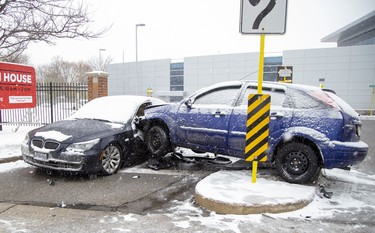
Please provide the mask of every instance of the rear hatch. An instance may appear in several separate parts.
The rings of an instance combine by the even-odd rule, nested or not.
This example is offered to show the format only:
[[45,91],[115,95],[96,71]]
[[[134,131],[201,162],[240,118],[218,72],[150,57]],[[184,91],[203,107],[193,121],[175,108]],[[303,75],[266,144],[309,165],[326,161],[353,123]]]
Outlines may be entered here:
[[360,140],[362,123],[359,118],[359,114],[347,103],[339,97],[333,93],[329,92],[325,92],[335,103],[341,110],[343,115],[344,121],[343,136],[342,141],[345,141],[356,142]]

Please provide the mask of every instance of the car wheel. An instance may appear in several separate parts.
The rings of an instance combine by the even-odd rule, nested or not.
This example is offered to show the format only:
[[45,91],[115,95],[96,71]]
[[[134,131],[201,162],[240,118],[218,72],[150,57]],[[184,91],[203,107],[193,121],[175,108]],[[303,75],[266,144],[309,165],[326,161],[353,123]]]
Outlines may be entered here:
[[285,180],[291,183],[297,183],[301,184],[304,183],[308,183],[316,179],[320,171],[320,167],[318,163],[318,158],[316,154],[311,147],[305,144],[297,142],[291,142],[283,146],[278,150],[275,161],[277,171],[279,175]]
[[121,165],[122,161],[122,156],[120,148],[116,145],[110,144],[103,150],[101,158],[102,162],[102,171],[104,175],[111,175],[116,173],[119,169]]
[[160,126],[156,125],[151,127],[148,131],[146,135],[146,142],[148,150],[151,152],[153,157],[155,158],[159,158],[167,154],[170,150],[171,145],[170,142],[168,134],[164,128]]

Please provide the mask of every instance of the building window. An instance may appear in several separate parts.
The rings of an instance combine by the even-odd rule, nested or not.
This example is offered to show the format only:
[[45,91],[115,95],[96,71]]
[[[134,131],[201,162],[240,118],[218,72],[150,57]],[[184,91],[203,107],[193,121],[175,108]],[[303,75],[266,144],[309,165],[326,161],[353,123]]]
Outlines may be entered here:
[[265,57],[264,60],[264,65],[263,80],[266,81],[270,81],[277,82],[278,78],[277,67],[282,65],[282,57]]
[[184,99],[183,98],[182,96],[171,96],[170,98],[170,102],[179,102]]
[[180,63],[171,63],[170,66],[170,91],[183,91],[184,89],[184,63],[182,62]]

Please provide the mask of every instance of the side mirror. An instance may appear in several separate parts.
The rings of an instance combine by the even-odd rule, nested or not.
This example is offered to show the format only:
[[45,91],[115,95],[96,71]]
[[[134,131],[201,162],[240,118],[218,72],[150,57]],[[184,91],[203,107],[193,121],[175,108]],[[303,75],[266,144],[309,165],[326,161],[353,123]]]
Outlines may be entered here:
[[192,107],[193,103],[193,102],[190,98],[185,101],[185,105],[190,108]]

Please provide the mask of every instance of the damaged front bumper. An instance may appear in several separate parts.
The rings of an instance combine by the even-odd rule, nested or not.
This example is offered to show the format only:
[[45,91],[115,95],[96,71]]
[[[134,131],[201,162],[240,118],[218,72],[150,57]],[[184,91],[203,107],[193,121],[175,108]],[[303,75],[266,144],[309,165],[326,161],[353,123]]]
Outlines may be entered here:
[[23,150],[22,153],[23,160],[27,163],[34,166],[42,168],[60,171],[74,172],[85,173],[96,173],[101,171],[101,162],[99,152],[93,150],[88,154],[66,154],[62,153],[57,156],[53,152],[49,153],[33,152]]

